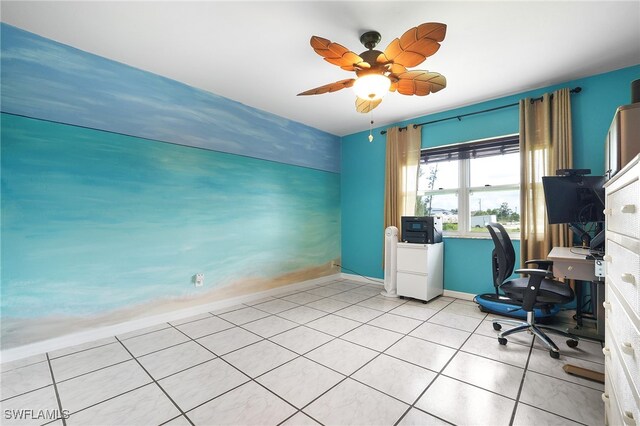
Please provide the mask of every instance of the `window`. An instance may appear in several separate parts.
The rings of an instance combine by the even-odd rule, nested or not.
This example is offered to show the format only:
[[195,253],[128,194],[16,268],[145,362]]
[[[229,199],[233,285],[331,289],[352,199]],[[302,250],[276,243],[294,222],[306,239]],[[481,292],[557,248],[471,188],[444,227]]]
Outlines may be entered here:
[[520,232],[520,163],[518,134],[509,136],[422,150],[419,171],[416,215],[441,215],[443,219],[443,228],[446,234],[453,235],[476,236],[488,234],[485,223],[496,221],[504,225],[508,232],[515,234]]

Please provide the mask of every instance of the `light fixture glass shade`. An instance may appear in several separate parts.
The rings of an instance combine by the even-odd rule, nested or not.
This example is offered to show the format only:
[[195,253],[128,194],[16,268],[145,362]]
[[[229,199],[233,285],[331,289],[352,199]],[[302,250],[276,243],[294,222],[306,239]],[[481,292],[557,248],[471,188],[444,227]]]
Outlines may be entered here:
[[377,100],[383,97],[389,90],[391,83],[388,77],[380,74],[367,74],[356,79],[353,88],[354,91],[359,98],[367,100]]

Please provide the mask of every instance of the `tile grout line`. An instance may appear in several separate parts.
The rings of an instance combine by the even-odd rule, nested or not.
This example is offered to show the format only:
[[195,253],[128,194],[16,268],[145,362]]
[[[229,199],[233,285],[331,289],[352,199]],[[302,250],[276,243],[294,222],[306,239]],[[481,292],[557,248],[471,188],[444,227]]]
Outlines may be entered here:
[[[11,368],[7,369],[1,369],[0,367],[0,373],[3,374],[7,373],[24,368],[30,367],[37,364],[43,363],[47,361],[46,359],[42,359],[39,361],[37,361]],[[21,361],[18,359],[13,361],[9,361],[5,363],[0,363],[0,366],[4,365],[3,364],[7,365],[17,361]],[[35,354],[31,356],[36,356],[41,355],[41,354]],[[43,353],[42,355],[44,355],[47,353]]]
[[[115,341],[107,343],[106,343],[102,345],[98,345],[93,347],[84,349],[66,354],[55,358],[56,359],[62,358],[79,353],[102,347],[116,343],[120,343],[123,347],[124,345],[123,341],[136,338],[139,337],[157,332],[158,332],[169,329],[169,328],[173,328],[177,330],[181,333],[185,335],[190,341],[194,341],[201,346],[204,347],[204,346],[177,328],[178,326],[174,326],[172,324],[168,323],[163,323],[168,325],[166,326],[168,327],[164,328],[150,331],[146,333],[143,333],[139,335],[129,337],[126,339],[121,340],[116,336],[114,336]],[[78,410],[76,413],[87,409],[104,402],[115,398],[123,395],[132,391],[136,390],[149,384],[148,382],[147,384],[145,384],[130,390],[100,401],[96,403]],[[118,365],[129,361],[131,358],[127,360],[126,360],[113,364],[90,371],[64,380],[60,383],[79,377],[98,371],[111,367],[115,365]],[[186,343],[186,340],[185,342],[181,342],[174,345],[171,345],[164,348],[159,349],[155,351],[150,352],[140,356],[144,356],[159,352],[163,350],[178,346],[182,344]],[[244,329],[244,328],[232,323],[229,323],[233,325],[232,326],[224,330],[219,330],[221,331],[211,333],[207,335],[201,336],[198,338],[206,337],[206,336],[215,334],[229,329],[233,328],[233,326],[238,326],[240,328],[255,335],[255,333],[254,333],[249,330]],[[155,383],[155,380],[146,370],[140,363],[137,359],[125,346],[125,348],[132,358],[136,360],[136,361],[147,373],[152,379]],[[22,394],[13,396],[13,397],[7,399],[10,399],[14,397],[22,395],[47,387],[48,385],[41,388],[31,390]],[[186,322],[189,323],[195,322],[200,320],[209,319],[207,318],[202,318],[197,320],[191,321]],[[297,328],[305,325],[297,323],[295,327],[292,328]],[[215,314],[210,312],[209,314],[213,317],[217,317],[219,316]],[[205,349],[212,353],[217,357],[218,356],[207,348],[205,346]],[[268,340],[268,338],[263,338],[262,336],[256,335],[259,337],[263,340]],[[351,303],[351,306],[358,305],[356,304],[361,302]],[[329,335],[334,338],[329,341],[331,341],[336,339],[337,337]],[[195,367],[193,366],[189,367],[181,371],[184,371],[190,368]],[[325,316],[333,314],[334,313],[325,313],[327,314],[323,316]],[[49,362],[50,371],[52,374],[51,366]],[[318,330],[314,330],[325,334],[327,334]],[[277,314],[273,314],[269,313],[269,314],[274,316]],[[342,334],[347,334],[350,330]],[[343,292],[347,292],[351,290],[346,290]],[[286,330],[282,332],[283,333],[289,330]],[[178,325],[180,326],[184,324],[182,324],[182,323]],[[284,348],[288,350],[290,349],[283,347]],[[387,312],[382,312],[382,314],[383,314]],[[276,344],[278,343],[272,342],[270,342]],[[244,346],[250,346],[251,344]],[[238,350],[242,348],[239,348],[235,350]],[[49,360],[48,356],[47,354],[47,359]],[[32,364],[37,364],[38,362],[34,363]],[[268,372],[266,372],[262,374],[266,374]],[[367,300],[369,299],[365,299],[362,301]],[[311,360],[309,361],[316,362],[312,360]],[[360,326],[364,324],[363,322]],[[331,299],[334,300],[338,300],[336,299]],[[305,305],[301,305],[299,306],[303,306]],[[239,308],[237,309],[241,309],[243,308]],[[323,312],[324,314],[324,311],[320,311]],[[291,351],[294,353],[296,352]],[[371,296],[374,297],[376,296]],[[313,302],[308,302],[311,303]],[[251,306],[246,306],[249,307]],[[272,337],[274,336],[269,336]],[[256,343],[258,342],[253,342]],[[354,342],[349,342],[352,343]],[[358,345],[361,346],[363,345]],[[371,348],[366,348],[369,349]],[[42,362],[44,361],[39,361]]]
[[159,388],[171,402],[187,420],[192,426],[196,426],[195,425],[182,409],[173,399],[151,374],[147,370],[142,364],[131,352],[124,344],[123,342],[116,337],[116,339],[132,357],[139,366]]
[[[406,404],[406,402],[402,401],[395,397],[377,389],[352,377],[351,376],[364,367],[380,356],[384,351],[380,352],[376,350],[357,343],[342,339],[343,336],[365,324],[369,324],[368,323],[362,323],[358,326],[338,336],[331,335],[333,339],[309,351],[304,354],[299,355],[299,357],[302,357],[308,360],[321,365],[324,367],[328,368],[336,373],[343,374],[338,371],[324,365],[307,357],[306,354],[312,351],[329,343],[334,340],[339,339],[356,345],[367,349],[372,350],[379,352],[376,356],[364,364],[360,367],[335,385],[328,389],[326,391],[319,395],[306,405],[298,411],[302,411],[303,408],[309,405],[322,396],[343,382],[348,378],[349,378],[368,387],[373,390],[381,393],[396,400]],[[451,328],[457,330],[468,332],[469,336],[465,340],[460,347],[456,349],[456,353],[452,356],[442,369],[440,373],[434,371],[437,374],[433,380],[421,394],[416,401],[420,398],[437,378],[456,355],[461,352],[480,357],[498,362],[509,366],[513,366],[513,365],[502,361],[498,361],[484,356],[464,351],[461,349],[464,344],[468,339],[472,337],[485,320],[489,317],[486,313],[483,318],[479,318],[471,316],[461,314],[453,312],[450,313],[454,314],[469,318],[479,319],[480,323],[475,327],[473,331],[470,332],[453,327],[448,327],[450,326],[434,323],[430,323],[433,324],[440,325],[444,327]],[[424,320],[420,320],[412,317],[406,317],[415,320],[421,321],[421,323],[415,327],[408,333],[398,333],[397,331],[387,330],[400,334],[404,334],[401,338],[409,336],[417,339],[425,341],[452,349],[455,349],[445,345],[441,345],[440,343],[433,342],[414,336],[408,335],[417,328],[424,324],[429,322],[429,319],[436,315],[435,314],[430,317]],[[487,392],[516,401],[514,398],[510,398],[497,392],[492,391],[470,383],[458,379],[452,378],[452,379]],[[394,355],[384,354],[386,355],[407,363],[417,366],[417,367],[425,369],[429,371],[433,371],[429,369],[424,367],[402,359],[392,356]],[[447,307],[454,303],[456,299],[450,301],[444,306],[436,311],[436,313],[443,311]],[[294,361],[290,360],[268,371],[261,374],[260,376],[256,376],[256,378],[261,376],[292,361]],[[419,410],[424,412],[425,411],[411,405],[409,408],[398,421],[402,420],[406,414],[407,414],[411,407],[413,407]],[[271,342],[270,338],[283,333],[290,330],[286,330],[282,332],[264,339]],[[281,345],[276,342],[272,342],[282,347],[287,350],[291,350]],[[351,303],[351,306],[357,306],[359,302]],[[386,313],[390,313],[390,311],[386,311],[379,315],[377,318],[382,315]],[[302,326],[306,326],[306,322],[305,324],[299,324],[297,328]],[[523,369],[523,375],[525,370],[521,367],[514,366],[514,367]],[[328,314],[336,314],[339,310]],[[450,377],[446,375],[442,374],[444,377]],[[488,337],[490,336],[479,335],[484,337]],[[350,306],[343,308],[341,310],[350,307]],[[406,304],[406,302],[398,306]],[[428,414],[433,416],[433,414],[429,413]],[[374,326],[374,327],[381,328],[381,327]],[[271,315],[277,315],[276,313]],[[376,318],[374,318],[369,321],[371,321]],[[520,346],[526,346],[525,344]],[[345,316],[341,318],[346,318]],[[319,329],[315,331],[320,331]],[[389,346],[390,348],[393,344]],[[388,349],[386,347],[385,351]],[[396,341],[394,344],[398,342]],[[292,416],[296,414],[294,413]],[[532,348],[532,346],[529,347]]]
[[171,422],[175,420],[177,420],[183,416],[184,415],[180,414],[163,422],[158,425],[158,426],[162,426],[166,425]]
[[[333,336],[335,338],[311,350],[300,356],[335,372],[345,377],[337,383],[326,390],[317,396],[301,408],[300,411],[301,411],[348,379],[350,379],[367,387],[373,390],[405,404],[405,402],[394,396],[375,388],[352,377],[356,373],[379,357],[384,354],[384,352],[408,334],[404,334],[401,338],[391,344],[382,351],[378,351],[348,340],[341,339],[341,337],[358,328],[368,323],[362,323],[357,327],[344,333],[339,336]],[[378,352],[374,357],[352,372],[347,375],[327,366],[305,356],[309,352],[325,345],[337,339],[339,339],[373,351]],[[414,330],[426,322],[426,320],[421,320],[422,323],[413,328],[410,332]],[[317,421],[307,413],[303,412],[305,414]],[[419,367],[429,371],[431,370],[418,366]],[[357,304],[352,302],[352,306]],[[396,332],[394,333],[403,334]],[[384,314],[388,312],[383,312]],[[400,360],[406,362],[408,361]]]
[[86,372],[67,378],[58,381],[58,383],[64,383],[68,381],[76,379],[80,377],[88,375],[117,365],[119,365],[127,362],[131,360],[129,359],[125,359],[125,360],[117,362],[101,367],[95,369],[90,371]]
[[[175,327],[176,329],[187,337],[215,355],[222,360],[246,376],[250,378],[250,381],[254,381],[257,384],[284,401],[288,404],[294,407],[297,411],[297,412],[292,414],[293,417],[298,411],[301,411],[305,407],[309,405],[322,396],[337,386],[359,370],[379,356],[383,352],[380,352],[370,360],[362,366],[360,367],[349,375],[345,375],[340,372],[315,361],[288,348],[276,342],[269,340],[270,338],[286,332],[292,329],[285,330],[272,336],[264,337],[259,335],[257,336],[262,337],[262,341],[267,341],[280,347],[297,355],[297,356],[286,362],[264,372],[254,378],[251,377],[237,368],[220,356],[192,338],[181,330],[180,330]],[[326,368],[339,374],[345,376],[345,377],[333,386],[328,389],[324,392],[319,395],[300,409],[297,408],[297,407],[278,395],[274,392],[267,388],[255,379],[267,374],[270,372],[299,358],[304,358],[314,363]],[[312,329],[314,330],[328,335],[333,337],[332,339],[319,346],[308,351],[305,354],[312,351],[333,341],[356,329],[367,323],[361,323],[360,325],[339,335],[340,336],[334,336],[327,333],[321,332],[323,331]],[[247,383],[246,381],[240,385],[221,394],[189,410],[190,411],[215,399]],[[398,399],[394,397],[376,389],[364,383],[362,384],[376,391],[384,394],[390,397],[399,401]],[[379,352],[359,344],[353,342],[348,342],[372,351]],[[252,331],[246,329],[241,325],[237,325],[237,327],[249,332]],[[304,324],[297,324],[297,326],[292,328],[293,329],[300,327],[305,326]],[[247,347],[260,342],[255,342],[244,347]],[[318,421],[306,413],[303,413],[316,421]],[[324,317],[334,314],[332,313],[326,313],[328,314],[323,316]],[[351,303],[351,306],[355,305],[360,302],[355,303]],[[242,348],[239,348],[235,350],[228,353],[231,353]],[[381,315],[382,315],[387,312],[382,312]],[[348,306],[342,309],[346,309]],[[276,314],[270,314],[275,316]],[[308,303],[313,303],[312,301]],[[389,347],[393,345],[392,343]],[[311,327],[307,327],[311,329]],[[403,401],[400,402],[404,403]]]
[[[195,406],[187,411],[190,412],[244,385],[250,382],[253,382],[275,396],[294,408],[295,410],[299,410],[297,407],[267,388],[250,376],[226,360],[221,356],[219,356],[214,352],[196,340],[192,338],[182,331],[183,330],[175,329],[200,346],[214,355],[219,359],[248,378],[249,380],[242,383],[226,391]],[[265,337],[262,341],[268,340]],[[260,342],[255,342],[252,344],[259,343]],[[296,357],[291,360],[289,362],[298,357]],[[179,410],[183,413],[182,409]],[[293,353],[298,354],[292,351]],[[213,360],[209,360],[208,362]],[[279,366],[274,368],[278,368]],[[268,371],[274,370],[272,369]],[[266,372],[262,374],[268,373]]]
[[91,404],[85,407],[83,407],[69,414],[72,416],[106,402],[117,398],[132,392],[140,389],[153,383],[152,382],[148,382],[125,391],[117,394],[98,401]]
[[[536,349],[535,344],[537,337],[534,335],[529,347],[529,352],[516,398],[516,403],[513,409],[509,424],[509,426],[512,426],[517,412],[518,405],[523,404],[521,405],[532,406],[519,400],[520,399],[526,378],[528,372],[530,372],[566,382],[572,385],[578,385],[593,390],[597,390],[581,384],[573,382],[529,369],[529,365],[531,361],[531,357]],[[570,419],[562,415],[537,407],[533,407],[537,409],[558,417],[569,420],[576,423],[584,424],[574,419]]]
[[[167,326],[161,329],[153,330],[133,336],[128,337],[123,339],[113,335],[114,341],[94,346],[88,348],[82,349],[68,353],[50,358],[51,359],[58,359],[95,349],[109,345],[114,344],[119,342],[117,341],[124,341],[140,337],[160,331],[168,329],[173,327],[174,328],[187,324],[193,323],[199,321],[208,319],[210,318],[205,317],[182,323],[175,325],[170,322],[166,322],[157,324],[157,326],[162,324],[166,324]],[[240,304],[243,306],[221,314],[217,314],[212,311],[208,311],[199,315],[203,315],[205,313],[209,314],[212,317],[219,317],[223,314],[232,312],[249,307],[250,308],[255,306],[253,305]],[[33,365],[37,364],[45,361],[43,360],[29,364],[11,369],[3,372],[6,372]],[[176,346],[187,342],[182,342],[177,344],[173,345],[154,351],[145,354],[140,356],[148,355],[174,346]],[[219,318],[236,326],[238,325],[222,318]],[[208,336],[209,335],[217,333],[218,332],[214,332],[207,335],[200,336],[199,338]],[[271,315],[276,315],[260,309],[255,308]],[[283,299],[275,296],[273,300],[278,300]],[[327,296],[317,300],[330,298],[332,296]],[[351,290],[345,290],[339,293],[347,292]],[[97,371],[101,369],[92,370],[92,371]],[[79,377],[79,375],[72,378]],[[290,303],[296,303],[295,301]],[[266,302],[260,302],[263,303],[268,303]],[[64,381],[69,380],[68,378]],[[289,309],[294,309],[293,307]],[[223,329],[219,331],[224,331]],[[47,358],[49,357],[47,353]],[[116,365],[115,363],[111,365]],[[330,285],[330,283],[326,285]]]
[[522,405],[536,409],[549,414],[555,417],[558,417],[576,424],[585,426],[589,426],[588,424],[584,423],[581,422],[575,419],[572,419],[563,415],[552,412],[542,408],[533,406],[530,404],[522,402],[520,402],[519,405]]
[[[51,384],[48,384],[43,386],[19,393],[9,397],[0,400],[0,402],[5,403],[3,402],[9,401],[15,398],[23,396],[33,392],[41,390],[51,386]],[[42,361],[45,362],[47,361]]]
[[[402,338],[408,336],[405,333],[404,336],[394,342],[382,351],[378,351],[348,340],[344,340],[346,342],[351,343],[364,348],[378,352],[378,354],[362,365],[348,375],[342,373],[332,368],[318,362],[305,356],[308,353],[321,347],[326,345],[331,342],[337,339],[343,340],[339,338],[365,324],[369,324],[368,323],[363,323],[359,326],[340,335],[341,336],[336,336],[330,335],[334,338],[321,345],[306,352],[302,355],[299,356],[337,373],[345,377],[337,383],[318,395],[298,410],[302,413],[322,425],[322,423],[307,413],[302,411],[307,407],[337,387],[348,379],[350,379],[365,386],[374,391],[380,393],[398,401],[404,404],[407,403],[397,398],[358,380],[352,377],[356,373],[382,355],[385,351],[398,342]],[[418,325],[411,330],[412,331],[424,324],[425,320],[422,320],[422,323]],[[380,315],[370,320],[371,321],[389,312],[387,310]],[[356,303],[352,303],[351,306],[358,304]],[[397,334],[403,334],[402,332]],[[293,415],[289,417],[290,419]]]
[[[191,324],[203,320],[209,319],[209,317],[200,318],[192,321],[188,321],[175,325],[168,323],[166,328],[155,330],[125,339],[121,340],[116,336],[115,341],[89,348],[84,349],[57,357],[52,359],[61,358],[82,352],[102,347],[114,343],[119,342],[151,378],[154,383],[156,383],[178,409],[181,414],[165,422],[172,421],[184,415],[192,425],[193,424],[184,411],[176,404],[162,387],[151,375],[140,362],[126,347],[123,342],[127,340],[168,329],[173,328],[188,338],[188,340],[156,350],[140,356],[141,357],[155,353],[193,341],[206,350],[249,378],[249,381],[243,383],[207,401],[189,410],[189,412],[227,393],[232,391],[245,384],[252,381],[294,408],[295,412],[281,422],[283,423],[294,417],[298,412],[311,418],[315,421],[318,421],[302,411],[305,408],[345,381],[349,378],[375,391],[406,404],[406,402],[366,384],[352,377],[352,376],[378,358],[383,354],[400,360],[407,363],[429,371],[434,371],[421,366],[385,353],[385,351],[407,336],[411,337],[455,350],[455,352],[434,378],[413,403],[409,407],[399,419],[396,423],[397,424],[404,418],[412,408],[425,412],[414,406],[416,402],[421,398],[437,379],[441,375],[447,377],[443,372],[459,352],[461,352],[488,359],[499,362],[490,358],[468,352],[462,350],[462,346],[476,333],[479,328],[488,317],[486,314],[458,349],[454,348],[414,336],[409,335],[419,327],[427,323],[435,324],[441,326],[458,330],[457,328],[442,324],[432,323],[429,320],[439,312],[443,311],[447,307],[454,303],[457,299],[450,300],[442,307],[436,310],[435,314],[424,320],[406,316],[390,312],[397,308],[408,304],[408,300],[386,311],[359,304],[379,296],[377,294],[371,295],[355,292],[354,293],[363,296],[369,296],[357,302],[348,302],[338,299],[332,299],[335,295],[352,292],[354,289],[350,289],[342,291],[331,296],[324,296],[316,300],[304,303],[295,302],[285,299],[285,297],[290,297],[296,294],[302,293],[313,288],[311,287],[307,289],[302,289],[296,292],[278,297],[274,297],[272,301],[281,300],[297,305],[279,312],[275,313],[264,311],[254,305],[248,305],[244,304],[242,306],[230,311],[222,313],[219,315],[212,312],[208,312],[211,317],[218,318],[228,322],[231,327],[194,338],[188,335],[177,327],[187,324]],[[229,352],[225,355],[263,341],[267,341],[295,354],[294,358],[263,373],[253,378],[249,376],[222,358],[223,355],[218,355],[197,340],[235,328],[236,327],[260,338],[257,342],[253,342]],[[276,394],[256,380],[272,371],[299,358],[303,358],[337,373],[344,376],[341,380],[321,394],[299,409],[288,401]],[[332,342],[338,339],[378,353],[375,356],[348,375],[339,372],[307,357],[308,353]],[[298,353],[276,342],[269,339],[300,327],[304,327],[331,337],[330,340],[301,354]],[[400,338],[381,351],[341,338],[351,332],[360,328],[365,324],[383,330],[399,334]],[[285,330],[268,337],[261,336],[252,331],[245,328],[243,326],[252,322],[269,317],[272,316],[292,322],[296,325],[290,329]],[[355,327],[337,336],[332,335],[308,326],[307,324],[316,320],[329,316],[332,315],[360,323]],[[419,324],[406,333],[404,333],[370,324],[370,322],[386,314],[397,315],[419,321]],[[247,307],[251,307],[267,314],[267,317],[261,318],[239,325],[226,320],[220,316],[226,313],[233,312]],[[324,314],[321,317],[302,323],[285,318],[280,316],[281,313],[298,308],[303,306],[320,311]],[[365,322],[342,316],[338,312],[355,306],[373,310],[379,312],[379,315]],[[348,305],[333,312],[328,312],[307,306],[308,304],[316,302],[322,300],[331,300],[348,304]],[[529,352],[517,396],[511,418],[511,424],[513,422],[523,387],[526,374],[529,370],[529,364],[533,353],[535,340],[529,344]],[[78,411],[79,412],[108,400],[112,399],[147,385],[148,383],[137,388],[104,400]],[[107,368],[111,366],[121,364],[127,360],[89,372],[63,380],[59,383],[97,371]],[[214,359],[196,364],[164,377],[163,379],[203,364]],[[459,381],[463,383],[504,397],[505,396],[461,380]],[[49,364],[49,368],[53,380],[53,372],[51,363],[51,359],[47,353],[47,360]],[[449,312],[449,313],[471,318],[476,318],[456,312]],[[56,396],[61,410],[61,402],[56,388]],[[591,389],[589,386],[567,381],[568,383],[575,384]],[[325,287],[341,281],[327,283],[319,287]],[[358,285],[355,289],[366,287],[366,285]],[[264,301],[256,305],[271,302],[269,301]],[[564,418],[565,417],[549,412],[551,414]],[[543,372],[538,374],[547,376]],[[491,336],[480,335],[484,337],[489,337]],[[510,366],[513,364],[503,363]],[[558,377],[548,376],[557,379]],[[54,378],[54,388],[56,383]],[[459,379],[451,378],[455,380]],[[31,391],[25,393],[33,392]]]
[[[595,390],[603,393],[604,389],[597,389],[593,387],[585,385],[585,384],[575,382],[541,372],[533,370],[528,370],[533,373],[549,378],[562,381],[573,386],[580,386],[590,390]],[[598,383],[600,382],[592,381],[594,383]],[[604,384],[601,385],[604,387]],[[589,379],[584,379],[587,380]]]
[[[82,349],[72,352],[66,354],[53,357],[50,357],[51,360],[55,360],[80,353],[99,348],[107,346],[113,344],[117,343],[115,340],[114,341],[106,343],[83,349]],[[49,353],[47,353],[47,357],[49,357]]]
[[63,410],[62,405],[53,370],[50,359],[48,353],[45,353],[53,385],[58,406],[58,407],[60,411],[60,415],[63,425],[64,426],[66,426],[66,419],[63,413]]
[[[51,356],[50,359],[52,360],[61,358],[90,350],[105,346],[116,343],[118,342],[115,340],[114,341],[101,344],[83,349],[82,349],[61,355],[57,356]],[[171,327],[173,325],[168,322],[164,322],[156,325],[158,326],[162,324],[166,324],[168,326],[161,329],[149,331],[138,335],[128,337],[123,339],[118,338],[123,341],[139,337],[159,331],[161,331]],[[1,372],[4,373],[22,368],[34,365],[45,361],[44,359],[40,361],[36,361],[32,363],[12,368]],[[179,324],[177,325],[182,325],[206,319],[209,318],[200,318],[198,319]],[[318,286],[325,287],[332,284],[341,282],[342,281],[335,281],[324,284]],[[291,294],[281,297],[269,296],[274,298],[272,300],[279,300],[292,295]],[[223,314],[217,314],[212,311],[208,311],[201,314],[207,313],[213,316],[218,316]],[[324,299],[331,298],[331,296],[322,296],[319,300]],[[225,313],[233,312],[244,308],[240,307],[238,309],[234,309]],[[247,305],[243,303],[245,309],[247,307],[253,307],[253,305]],[[335,294],[347,292],[352,290],[345,290]],[[354,288],[358,288],[367,285],[361,285]],[[307,289],[303,289],[298,292],[303,292]],[[266,303],[265,301],[260,303]],[[307,303],[313,303],[312,301]],[[113,336],[114,340],[116,336]],[[293,303],[298,303],[296,302],[290,302]],[[42,355],[47,354],[46,352]],[[308,288],[313,288],[312,286]],[[65,349],[64,347],[60,349]],[[292,293],[295,294],[297,293]],[[332,299],[335,300],[337,299]],[[299,305],[302,306],[304,305]],[[267,311],[262,311],[265,312]],[[220,318],[223,319],[225,318]],[[153,327],[155,326],[150,326]],[[135,331],[137,330],[132,330]],[[200,336],[203,337],[205,336]],[[156,352],[158,351],[153,351]]]
[[408,413],[413,407],[432,416],[439,418],[433,414],[421,409],[415,405],[424,395],[437,379],[442,375],[444,371],[451,362],[458,354],[461,350],[464,345],[474,334],[481,325],[484,320],[484,317],[480,322],[469,335],[456,351],[449,359],[436,375],[433,379],[420,394],[416,399],[409,407],[402,416],[398,419],[394,425],[397,426]]
[[[310,361],[316,363],[320,365],[344,376],[344,378],[317,396],[301,408],[300,411],[314,420],[317,421],[316,419],[311,416],[308,413],[301,411],[305,408],[309,406],[348,379],[350,379],[367,387],[373,390],[402,403],[403,404],[407,404],[407,403],[394,396],[375,388],[352,377],[356,373],[379,357],[384,354],[384,350],[385,351],[395,344],[404,337],[408,336],[408,334],[404,334],[405,335],[390,345],[382,351],[378,351],[356,343],[345,340],[343,341],[347,342],[352,343],[364,348],[378,352],[374,357],[352,372],[350,374],[346,375],[332,368],[306,357],[305,355],[300,355]],[[358,328],[367,323],[364,323],[359,326],[340,335],[341,336],[336,336],[330,341],[322,345],[318,346],[318,348],[325,345],[337,339],[344,340],[341,337],[357,328]],[[422,323],[413,328],[410,332],[411,332],[426,322],[426,320],[422,320],[421,319]],[[433,371],[421,366],[417,366],[429,371]],[[395,358],[402,361],[407,362],[398,358]],[[315,347],[313,350],[317,349]],[[391,356],[386,354],[384,355]],[[409,364],[416,365],[411,363]],[[307,352],[311,352],[311,350]],[[403,415],[400,419],[402,419]],[[317,422],[321,424],[323,423]],[[404,333],[397,333],[400,334]]]
[[[362,323],[356,327],[344,333],[339,336],[334,336],[325,332],[307,326],[308,323],[316,320],[316,319],[309,321],[306,323],[298,323],[294,321],[288,320],[289,321],[296,323],[296,326],[290,329],[283,331],[272,336],[266,338],[255,333],[241,326],[254,322],[268,317],[264,317],[256,320],[245,323],[240,325],[232,323],[228,321],[233,326],[224,329],[200,336],[196,338],[187,335],[190,340],[185,341],[174,344],[146,353],[136,356],[140,358],[150,355],[172,348],[188,343],[191,340],[195,341],[196,340],[226,331],[236,327],[240,328],[262,339],[269,339],[278,335],[282,334],[299,327],[303,326],[315,331],[325,334],[334,338],[340,337],[360,327],[365,324],[384,330],[386,330],[380,327],[373,325],[368,324],[368,322]],[[111,364],[64,379],[59,381],[61,383],[86,375],[129,361],[129,359],[121,361]],[[159,330],[155,330],[138,336],[134,336],[120,341],[122,342],[149,334],[169,329],[174,328],[186,335],[183,331],[178,328],[184,324],[175,325],[168,323],[168,327]],[[109,345],[118,343],[118,339],[116,341],[102,345],[63,355],[59,357],[52,359],[58,359],[73,355],[79,353],[95,349]],[[242,349],[253,344],[258,342],[254,342],[224,354],[223,355]],[[331,313],[327,313],[323,311],[320,311],[326,314],[321,317],[317,318],[318,319],[331,315],[335,314],[335,312]],[[168,377],[191,368],[192,367],[189,367],[172,374],[162,378]],[[354,342],[349,341],[349,342],[368,349],[373,349]],[[369,322],[387,313],[389,312],[383,312],[374,318],[372,318]],[[187,323],[192,323],[203,320],[209,318],[204,318],[189,322]],[[22,394],[13,396],[19,396],[39,389],[35,389],[26,392]],[[339,316],[342,318],[348,319],[354,321],[361,322],[350,318]],[[211,314],[211,318],[218,316],[214,314]],[[276,314],[271,314],[268,316],[279,316]],[[387,330],[392,332],[399,333],[392,330]],[[283,346],[285,349],[290,350],[290,349]],[[214,354],[217,356],[223,356],[221,355]],[[219,318],[223,320],[223,318]]]

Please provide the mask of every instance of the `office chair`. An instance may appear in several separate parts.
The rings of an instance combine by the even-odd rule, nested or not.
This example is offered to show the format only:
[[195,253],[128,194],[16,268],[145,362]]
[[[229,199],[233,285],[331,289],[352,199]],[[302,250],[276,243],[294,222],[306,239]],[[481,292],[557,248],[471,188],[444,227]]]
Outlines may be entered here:
[[500,333],[497,339],[501,345],[506,345],[508,335],[520,332],[527,331],[538,337],[548,349],[551,357],[557,359],[560,354],[558,347],[542,330],[546,330],[570,338],[566,342],[569,347],[577,347],[578,339],[574,336],[561,330],[535,323],[535,308],[548,309],[553,305],[568,303],[574,299],[574,293],[569,285],[552,279],[551,261],[543,260],[529,260],[524,264],[534,264],[547,269],[519,269],[514,273],[527,275],[529,278],[509,278],[514,272],[515,252],[509,236],[503,226],[498,223],[489,223],[487,227],[495,245],[493,253],[493,272],[495,283],[499,286],[503,293],[521,307],[527,314],[527,321],[521,321],[506,319],[493,319],[493,328],[497,331],[502,330],[502,324],[514,325],[515,327]]

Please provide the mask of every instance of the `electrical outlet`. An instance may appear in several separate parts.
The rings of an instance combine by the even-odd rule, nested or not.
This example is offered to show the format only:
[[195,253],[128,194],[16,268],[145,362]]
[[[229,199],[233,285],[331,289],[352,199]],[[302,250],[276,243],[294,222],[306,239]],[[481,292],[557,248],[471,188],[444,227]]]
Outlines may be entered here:
[[202,287],[204,284],[204,273],[196,273],[196,274],[192,276],[192,282],[195,286],[196,287]]

